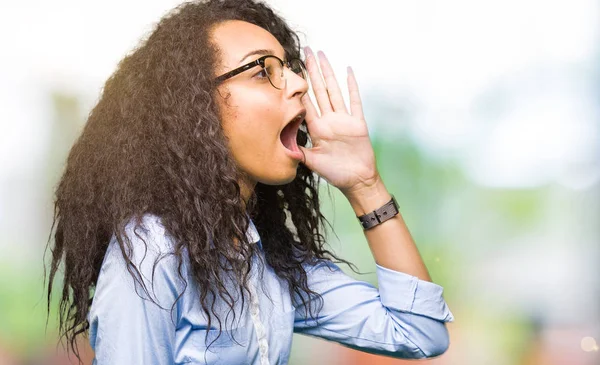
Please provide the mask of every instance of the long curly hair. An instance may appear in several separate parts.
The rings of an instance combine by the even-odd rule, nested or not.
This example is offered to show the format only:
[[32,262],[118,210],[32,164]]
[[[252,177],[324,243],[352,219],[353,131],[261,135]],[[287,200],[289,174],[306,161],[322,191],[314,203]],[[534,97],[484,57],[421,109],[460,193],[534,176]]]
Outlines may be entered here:
[[[59,308],[59,336],[67,339],[67,349],[79,356],[76,339],[89,328],[88,315],[100,269],[111,238],[116,238],[133,277],[140,285],[138,269],[131,260],[132,245],[124,230],[133,221],[138,228],[145,214],[157,215],[174,243],[174,253],[181,265],[182,252],[189,255],[190,269],[200,294],[200,302],[209,322],[214,317],[223,329],[213,302],[220,298],[233,310],[232,295],[224,284],[223,271],[234,272],[243,301],[248,292],[249,261],[259,248],[249,243],[245,234],[251,217],[260,235],[266,261],[287,284],[291,295],[298,294],[314,318],[312,299],[323,299],[308,287],[306,273],[302,265],[320,259],[327,259],[352,265],[326,249],[322,232],[326,223],[332,226],[321,213],[318,189],[320,178],[303,164],[299,164],[296,178],[288,184],[273,187],[258,182],[246,206],[242,200],[239,182],[243,175],[232,158],[221,125],[214,78],[220,50],[210,39],[211,28],[225,20],[240,20],[252,23],[269,31],[282,45],[288,58],[300,57],[300,42],[297,34],[265,4],[249,0],[210,0],[183,3],[163,17],[148,36],[120,62],[105,84],[100,99],[89,114],[85,127],[70,151],[64,171],[55,193],[53,222],[48,243],[52,257],[47,288],[49,315],[53,284],[59,267],[65,266]],[[304,121],[297,137],[298,144],[307,147],[310,137]],[[240,245],[231,244],[234,237]]]

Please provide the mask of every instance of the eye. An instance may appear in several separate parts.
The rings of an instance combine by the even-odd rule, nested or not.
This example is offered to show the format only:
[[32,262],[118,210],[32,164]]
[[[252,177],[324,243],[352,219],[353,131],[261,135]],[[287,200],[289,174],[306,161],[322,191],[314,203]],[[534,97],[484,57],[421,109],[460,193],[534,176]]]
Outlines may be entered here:
[[263,67],[263,69],[254,75],[253,78],[261,79],[265,79],[269,77],[268,76],[266,71]]

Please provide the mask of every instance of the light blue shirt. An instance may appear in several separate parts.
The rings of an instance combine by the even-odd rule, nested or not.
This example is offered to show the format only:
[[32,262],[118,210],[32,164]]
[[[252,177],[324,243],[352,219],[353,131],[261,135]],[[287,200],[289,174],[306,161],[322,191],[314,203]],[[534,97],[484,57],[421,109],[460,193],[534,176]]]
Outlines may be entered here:
[[[115,238],[111,240],[102,265],[89,315],[89,339],[95,354],[94,364],[106,365],[161,364],[242,364],[265,365],[287,364],[292,343],[293,333],[315,336],[340,343],[359,350],[401,358],[423,358],[441,355],[449,345],[448,331],[444,324],[454,319],[442,296],[443,288],[437,284],[376,265],[379,290],[369,283],[357,280],[347,275],[334,263],[324,260],[312,266],[306,266],[309,287],[323,296],[323,306],[318,318],[318,326],[313,319],[307,320],[302,303],[297,297],[290,297],[286,283],[277,277],[271,267],[265,263],[262,278],[258,257],[253,258],[250,282],[255,301],[245,300],[246,309],[241,313],[241,301],[236,301],[235,309],[237,317],[235,322],[230,319],[224,327],[223,333],[207,350],[205,335],[208,330],[208,344],[216,337],[218,326],[214,321],[210,330],[193,284],[185,287],[178,275],[176,257],[168,254],[172,249],[172,242],[157,217],[146,214],[143,224],[148,230],[136,230],[149,246],[146,252],[142,241],[133,232],[132,225],[127,226],[126,231],[134,246],[133,258],[153,299],[163,308],[149,300],[140,287],[136,287]],[[246,236],[262,248],[256,227],[251,223]],[[183,276],[189,283],[193,282],[187,258],[185,254],[181,270]],[[161,257],[154,272],[152,268],[156,257]]]

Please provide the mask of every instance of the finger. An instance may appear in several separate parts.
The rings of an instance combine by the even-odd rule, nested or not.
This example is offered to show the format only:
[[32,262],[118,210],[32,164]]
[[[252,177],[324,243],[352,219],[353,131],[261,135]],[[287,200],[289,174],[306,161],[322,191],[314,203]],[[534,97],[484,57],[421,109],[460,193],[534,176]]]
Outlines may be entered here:
[[345,104],[344,100],[333,70],[326,56],[323,51],[318,51],[317,55],[318,55],[320,63],[320,67],[322,71],[328,93],[329,99],[334,111],[343,112],[348,113]]
[[353,116],[357,117],[364,121],[364,118],[362,104],[357,82],[352,68],[349,65],[347,69],[348,75],[347,80],[349,92],[349,100],[352,117]]
[[327,91],[317,64],[316,59],[311,49],[308,46],[304,48],[306,61],[306,65],[315,97],[322,115],[329,112],[333,110],[331,105]]

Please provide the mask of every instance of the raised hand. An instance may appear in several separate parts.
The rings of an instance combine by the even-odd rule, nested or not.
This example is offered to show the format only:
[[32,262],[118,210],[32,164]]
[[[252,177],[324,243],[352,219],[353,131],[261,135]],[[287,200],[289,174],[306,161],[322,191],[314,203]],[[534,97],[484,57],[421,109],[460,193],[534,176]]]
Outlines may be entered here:
[[304,155],[303,163],[345,194],[374,184],[379,178],[374,154],[362,108],[362,104],[356,79],[351,68],[347,67],[347,78],[350,106],[350,113],[346,107],[341,91],[330,64],[322,51],[318,52],[319,62],[323,77],[317,65],[317,60],[310,47],[304,47],[306,65],[313,90],[319,109],[319,113],[309,97],[308,92],[303,96],[302,101],[307,111],[306,121],[313,147],[309,148],[299,147]]

